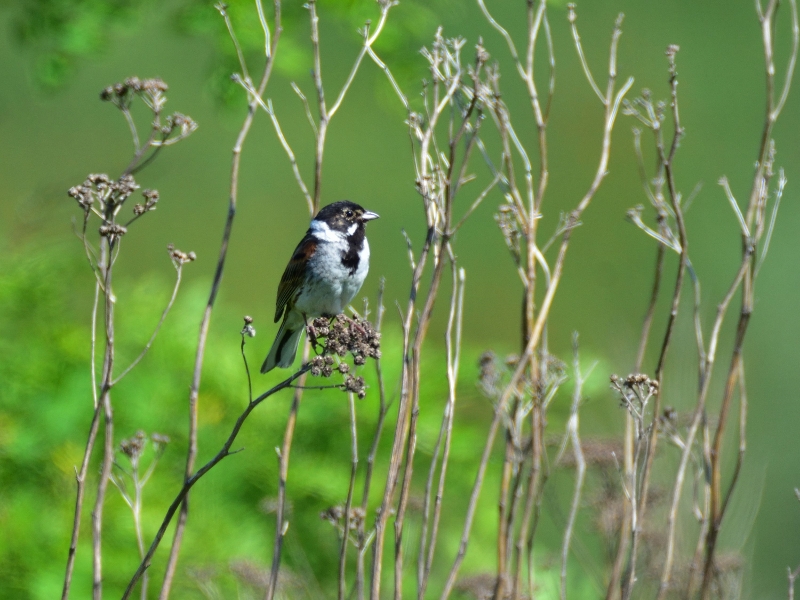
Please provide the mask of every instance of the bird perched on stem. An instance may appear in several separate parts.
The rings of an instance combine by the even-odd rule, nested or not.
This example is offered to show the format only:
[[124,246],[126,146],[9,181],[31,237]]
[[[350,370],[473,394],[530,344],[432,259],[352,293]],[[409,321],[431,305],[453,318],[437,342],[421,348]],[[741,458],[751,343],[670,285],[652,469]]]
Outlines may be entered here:
[[368,211],[351,201],[339,201],[323,207],[311,222],[309,229],[296,248],[281,278],[277,294],[275,321],[283,320],[271,349],[261,369],[261,373],[267,373],[275,367],[289,368],[294,361],[302,332],[308,320],[323,316],[331,317],[342,313],[361,287],[368,273],[370,252],[365,233],[366,223],[379,217],[376,213]]

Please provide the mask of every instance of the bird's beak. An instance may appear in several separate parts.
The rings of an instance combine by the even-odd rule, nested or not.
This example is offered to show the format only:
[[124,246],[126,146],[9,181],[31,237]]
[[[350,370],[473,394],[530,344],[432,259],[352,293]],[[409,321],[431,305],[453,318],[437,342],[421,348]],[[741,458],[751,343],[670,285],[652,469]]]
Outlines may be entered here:
[[379,218],[378,214],[370,211],[366,211],[362,214],[361,218],[363,221],[367,221],[374,220]]

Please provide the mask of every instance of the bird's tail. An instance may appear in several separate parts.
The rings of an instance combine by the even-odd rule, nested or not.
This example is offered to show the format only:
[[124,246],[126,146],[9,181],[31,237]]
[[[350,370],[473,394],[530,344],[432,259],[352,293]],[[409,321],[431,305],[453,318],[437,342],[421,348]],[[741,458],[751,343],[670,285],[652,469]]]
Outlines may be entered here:
[[261,368],[261,373],[267,373],[277,366],[283,368],[287,368],[291,366],[295,359],[299,344],[300,338],[304,328],[304,322],[301,316],[289,311],[288,311],[282,323],[278,333],[268,354]]

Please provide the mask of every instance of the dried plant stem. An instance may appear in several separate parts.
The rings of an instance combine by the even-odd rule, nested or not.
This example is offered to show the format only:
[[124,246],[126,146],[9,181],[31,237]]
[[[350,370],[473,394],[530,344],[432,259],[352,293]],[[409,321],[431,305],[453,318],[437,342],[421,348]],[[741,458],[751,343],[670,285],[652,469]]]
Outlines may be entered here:
[[[373,562],[370,589],[370,600],[379,600],[382,569],[383,546],[385,535],[385,531],[391,508],[392,499],[396,488],[405,437],[407,433],[408,399],[407,395],[402,394],[399,401],[398,416],[392,447],[385,489],[381,505],[375,522],[375,541],[373,547]],[[419,259],[414,266],[410,307],[418,289],[422,271],[427,261],[431,243],[432,234],[430,230]],[[410,323],[412,310],[408,309],[403,325],[403,337],[404,357],[407,357]],[[376,446],[377,437],[373,444],[373,450]],[[367,463],[372,466],[372,462]]]
[[[693,421],[689,431],[676,478],[669,517],[670,521],[666,559],[659,592],[659,599],[664,597],[669,584],[674,552],[675,523],[686,467],[705,407],[708,388],[715,357],[719,332],[727,305],[741,285],[742,305],[737,326],[730,364],[712,449],[707,453],[711,468],[710,501],[705,543],[706,558],[700,592],[702,598],[708,598],[711,590],[714,554],[724,512],[738,477],[738,466],[723,501],[721,489],[720,465],[722,440],[733,395],[739,375],[742,371],[741,358],[742,344],[752,309],[754,293],[754,272],[756,247],[761,239],[764,229],[767,192],[772,172],[773,145],[771,139],[772,129],[781,111],[791,83],[800,40],[796,0],[790,0],[793,45],[782,90],[777,102],[775,98],[775,72],[773,43],[774,21],[778,4],[777,0],[770,0],[765,11],[757,1],[759,18],[761,22],[766,74],[766,111],[753,185],[742,228],[742,263],[728,294],[718,310],[701,379],[700,391]],[[743,459],[744,445],[740,436],[740,455],[737,463]],[[746,402],[743,384],[739,381],[739,387]],[[738,213],[732,193],[728,196]]]
[[[740,363],[743,343],[754,304],[755,257],[756,253],[755,246],[761,241],[764,231],[766,205],[770,180],[773,174],[774,143],[771,138],[773,128],[782,110],[790,88],[800,43],[800,27],[796,0],[790,0],[792,35],[792,47],[782,90],[776,101],[775,86],[774,41],[773,36],[776,14],[779,4],[778,0],[771,0],[764,11],[760,13],[767,79],[766,84],[766,114],[755,176],[743,226],[742,241],[743,265],[748,264],[742,283],[742,300],[730,365],[722,400],[711,453],[711,482],[710,523],[706,539],[706,560],[700,594],[703,600],[709,597],[713,573],[714,557],[719,533],[727,505],[738,478],[740,468],[736,468],[728,491],[723,499],[721,484],[721,462],[722,442],[727,423],[727,418],[741,367]],[[740,443],[740,460],[744,452]]]
[[[197,348],[188,402],[189,412],[189,440],[184,477],[185,481],[189,481],[193,474],[198,448],[197,432],[198,398],[209,327],[212,313],[222,280],[232,228],[236,213],[238,198],[238,186],[241,152],[250,129],[258,107],[258,101],[251,95],[246,115],[232,151],[231,179],[228,211],[223,233],[219,256],[209,296],[200,324]],[[189,505],[187,488],[174,534],[163,582],[158,600],[165,600],[169,597],[188,516]],[[261,99],[269,81],[281,32],[281,0],[274,0],[274,11],[275,29],[256,96]]]
[[[727,500],[722,505],[721,488],[720,458],[722,451],[722,440],[726,427],[728,414],[741,367],[740,362],[744,339],[752,310],[752,303],[745,301],[742,310],[737,328],[733,351],[719,415],[719,419],[713,440],[711,452],[711,494],[710,503],[709,526],[706,538],[706,555],[704,571],[700,595],[704,600],[709,596],[711,583],[713,576],[714,554],[719,532],[727,502],[738,478],[739,469],[735,470]],[[749,253],[748,253],[742,264],[751,267]]]
[[744,260],[726,295],[718,306],[716,317],[709,340],[709,348],[706,361],[706,366],[692,422],[686,437],[685,443],[672,492],[672,500],[668,514],[668,535],[665,560],[658,595],[659,600],[664,598],[668,590],[675,550],[675,533],[679,504],[692,447],[705,412],[706,399],[710,385],[711,376],[715,362],[717,346],[722,324],[729,305],[740,285],[748,267],[748,262]]
[[[572,229],[578,224],[580,216],[588,206],[606,175],[610,151],[611,134],[623,98],[633,84],[633,78],[628,79],[620,89],[615,91],[617,47],[621,31],[621,17],[617,22],[612,37],[609,64],[609,75],[607,89],[603,101],[605,109],[602,148],[597,171],[589,189],[569,217],[569,224],[565,228],[555,265],[537,315],[527,328],[525,349],[509,382],[496,404],[493,421],[490,427],[468,507],[458,552],[447,579],[441,598],[445,600],[453,590],[458,571],[465,555],[476,508],[487,465],[502,416],[511,397],[517,394],[517,389],[524,372],[529,369],[540,341],[549,315],[549,311],[561,278]],[[527,233],[529,270],[536,264],[535,237]],[[530,319],[533,314],[530,282],[534,279],[526,272],[526,300],[528,307],[526,313]],[[505,124],[501,129],[501,136],[507,140],[502,131],[510,132],[507,119],[503,118],[502,113],[495,110],[499,122]],[[535,232],[535,215],[532,209],[527,219],[527,232]],[[502,578],[498,578],[498,583],[494,593],[495,598],[503,598],[504,592]],[[529,33],[535,39],[537,17],[534,15],[528,19],[532,27]],[[533,471],[536,475],[531,484],[539,482],[539,466],[534,464]],[[529,492],[533,499],[538,498],[540,490],[533,488]],[[538,447],[537,432],[533,431],[533,447]],[[533,501],[529,495],[527,514],[533,509]],[[525,215],[525,206],[517,200],[518,209]],[[511,164],[506,151],[505,163],[510,170]],[[509,170],[508,182],[512,186],[513,172]],[[541,190],[546,180],[546,173],[539,185]],[[532,102],[536,105],[533,94],[535,86],[532,91]],[[541,431],[541,424],[537,424],[537,430]],[[534,416],[538,412],[535,405]]]
[[[402,571],[403,567],[402,536],[405,512],[410,489],[413,458],[416,446],[416,424],[418,412],[417,396],[413,395],[415,373],[413,369],[418,363],[424,333],[422,329],[430,317],[432,309],[432,303],[437,293],[442,271],[440,266],[444,262],[440,254],[440,262],[435,264],[427,300],[420,317],[413,345],[410,339],[410,329],[416,303],[416,291],[412,292],[404,330],[404,368],[399,411],[405,409],[399,416],[398,425],[402,414],[403,430],[397,460],[397,471],[395,477],[399,474],[400,463],[403,459],[402,448],[406,448],[402,485],[394,523],[395,543],[395,581],[394,598],[398,600],[402,599]],[[436,249],[432,242],[435,236],[435,229],[431,226],[426,241],[426,247]],[[417,266],[424,268],[427,261],[421,258]],[[390,502],[396,485],[396,479],[388,498]],[[387,493],[389,487],[387,481]]]
[[739,391],[739,432],[738,430],[739,441],[737,457],[730,483],[724,499],[720,512],[724,514],[733,491],[736,486],[742,467],[747,446],[746,441],[747,411],[748,407],[745,377],[744,359],[740,356],[738,363],[738,368],[737,379]]
[[[654,399],[653,413],[654,417],[650,427],[648,448],[638,487],[638,506],[634,507],[634,513],[640,522],[644,519],[649,491],[650,477],[658,436],[658,417],[664,392],[663,377],[667,356],[679,311],[681,295],[688,263],[688,242],[682,208],[674,177],[673,160],[684,131],[681,125],[677,91],[678,82],[675,58],[678,48],[672,45],[667,51],[669,64],[671,104],[673,123],[673,133],[669,150],[665,148],[662,128],[657,124],[654,130],[659,163],[665,179],[671,208],[676,222],[680,252],[679,264],[674,285],[670,312],[655,372],[655,378],[659,385],[658,391]],[[636,578],[636,572],[640,535],[640,531],[635,522],[631,528],[631,555],[622,596],[626,600],[630,597]]]
[[[657,248],[653,284],[647,310],[644,317],[636,361],[633,372],[640,373],[643,364],[661,285],[666,248],[664,244],[659,243]],[[624,510],[621,523],[618,546],[606,594],[606,600],[611,600],[619,595],[619,587],[631,536],[631,521],[633,514],[631,503],[625,498],[624,503]],[[626,413],[626,425],[624,441],[624,481],[629,490],[635,485],[635,473],[633,468],[634,428],[633,419],[630,413]],[[642,181],[646,184],[646,175]]]
[[289,387],[296,380],[301,377],[310,369],[310,365],[304,364],[299,370],[286,379],[249,402],[234,424],[231,431],[222,447],[215,456],[199,469],[186,479],[175,498],[168,508],[164,518],[145,556],[130,581],[123,595],[122,600],[127,600],[136,584],[149,566],[150,562],[175,514],[180,508],[184,500],[193,486],[212,469],[225,458],[238,452],[230,450],[241,428],[253,410],[263,401],[281,390]]
[[261,100],[262,107],[268,113],[273,123],[277,135],[288,157],[297,183],[303,195],[306,200],[308,209],[310,214],[314,215],[314,201],[310,194],[299,170],[295,155],[284,134],[277,118],[277,116],[272,106],[271,100],[268,100],[265,106]]
[[[292,164],[296,179],[309,205],[309,211],[312,216],[319,210],[321,201],[322,168],[326,135],[330,120],[340,106],[369,47],[377,38],[383,28],[391,4],[382,5],[381,17],[375,32],[370,36],[366,27],[364,46],[355,63],[348,78],[335,103],[329,111],[326,103],[321,71],[319,24],[315,0],[311,0],[306,6],[309,11],[311,28],[311,37],[314,65],[312,74],[317,94],[319,117],[319,126],[314,126],[313,119],[309,118],[316,138],[315,151],[314,194],[310,196],[299,172],[294,155],[280,128],[274,111],[270,102],[266,105],[259,99],[261,105],[271,117],[277,133]],[[283,539],[288,523],[283,525],[283,511],[286,497],[285,490],[288,469],[289,453],[295,420],[290,417],[284,440],[284,447],[281,453],[281,468],[278,507],[278,519],[272,565],[269,582],[265,596],[265,600],[271,600],[275,594],[281,557]],[[346,554],[350,525],[350,515],[346,512],[345,519],[346,525],[341,547],[339,578],[339,596],[344,597]],[[355,473],[357,466],[357,453],[353,459],[353,470],[347,504],[348,512],[351,505]],[[293,408],[294,413],[302,398],[303,384],[302,380],[295,393]],[[308,343],[304,351],[304,362],[308,356]],[[307,107],[304,95],[299,95]],[[307,116],[311,116],[307,108]]]
[[314,190],[313,196],[315,212],[319,209],[321,198],[322,165],[327,131],[330,120],[339,109],[352,83],[364,57],[369,51],[372,45],[379,36],[385,24],[388,13],[394,3],[386,2],[381,4],[381,15],[374,32],[370,35],[368,24],[364,30],[364,43],[358,55],[349,75],[336,100],[329,110],[327,106],[321,72],[320,42],[319,33],[319,19],[316,9],[316,0],[310,0],[307,5],[310,14],[311,28],[311,38],[314,61],[313,78],[317,93],[319,116],[319,124],[315,132],[316,140]]
[[542,467],[542,459],[544,454],[543,439],[542,406],[534,403],[530,416],[530,426],[532,432],[537,431],[536,435],[532,435],[531,465],[526,484],[526,498],[521,525],[516,544],[516,559],[514,575],[512,583],[512,600],[519,600],[521,593],[522,558],[526,555],[527,563],[527,585],[529,597],[533,597],[534,589],[533,546],[537,517],[533,511],[537,511],[543,488]]
[[61,599],[66,600],[69,596],[79,535],[82,510],[89,464],[96,440],[99,427],[100,415],[103,408],[103,404],[97,403],[94,409],[87,442],[81,464],[80,471],[76,470],[76,498],[72,531],[65,577]]
[[[539,183],[535,194],[530,161],[511,124],[510,117],[506,108],[496,112],[503,148],[503,161],[512,198],[516,207],[517,222],[522,231],[526,247],[526,265],[522,265],[519,257],[515,257],[524,289],[522,328],[522,347],[527,346],[535,325],[535,303],[537,276],[537,263],[542,267],[550,284],[549,268],[537,244],[537,224],[549,177],[547,134],[547,120],[554,90],[555,59],[546,16],[546,2],[540,1],[535,7],[533,2],[527,2],[527,46],[524,66],[508,33],[491,17],[483,4],[479,3],[489,22],[505,37],[520,76],[527,89],[537,130],[539,165]],[[495,599],[505,598],[510,572],[509,561],[512,549],[516,548],[516,558],[512,586],[512,599],[519,598],[523,551],[526,544],[528,549],[528,587],[533,594],[533,578],[532,545],[536,527],[530,527],[534,509],[538,505],[542,490],[541,467],[543,443],[543,428],[542,411],[539,398],[534,398],[531,413],[531,467],[526,481],[520,465],[514,466],[518,471],[513,490],[512,503],[506,514],[509,477],[516,450],[506,435],[506,448],[501,489],[501,508],[499,518],[498,553],[498,573],[494,593]],[[542,109],[534,73],[534,59],[537,42],[543,23],[550,67],[549,89],[546,109]],[[527,206],[516,182],[511,142],[523,161]],[[523,487],[527,490],[521,527],[515,543],[515,518]],[[538,382],[540,375],[535,357],[532,353],[527,360],[531,381]],[[515,399],[511,420],[516,423],[519,404]]]
[[583,389],[587,376],[581,374],[578,350],[578,338],[576,333],[573,337],[575,387],[568,425],[564,447],[566,450],[567,440],[571,445],[575,456],[576,468],[576,477],[570,511],[565,529],[561,555],[561,561],[560,596],[561,600],[566,600],[567,594],[567,572],[569,548],[579,508],[586,470],[586,463],[581,445],[579,433],[579,410],[582,399]]
[[[96,442],[102,405],[99,403],[98,396],[95,359],[96,345],[96,326],[101,286],[99,279],[95,284],[95,291],[92,314],[90,364],[91,381],[94,411],[80,469],[76,471],[76,497],[71,536],[61,600],[68,600],[71,585],[80,530],[80,524],[86,485],[86,480],[90,460]],[[86,229],[85,224],[82,239],[84,247],[88,249],[88,243],[86,239]],[[95,271],[94,263],[90,260],[93,272]]]
[[[272,563],[267,587],[264,600],[272,600],[276,591],[282,553],[283,542],[289,523],[285,518],[286,496],[286,484],[288,477],[291,447],[300,404],[303,394],[303,388],[297,388],[294,392],[285,430],[282,446],[278,452],[279,468],[279,477],[278,496],[276,514],[276,528]],[[309,354],[309,345],[307,342],[304,346],[303,359],[303,364],[306,364]],[[301,387],[304,379],[301,375]]]
[[[358,545],[358,552],[356,572],[356,592],[358,600],[363,600],[366,578],[365,556],[368,545],[368,537],[366,531],[366,517],[370,494],[375,461],[388,407],[386,401],[384,381],[380,357],[375,361],[378,384],[379,404],[378,417],[371,445],[367,457],[361,503],[361,511],[364,516],[360,521],[357,533]],[[380,333],[385,312],[383,297],[385,280],[381,278],[379,286],[377,303],[376,330]]]
[[113,380],[111,384],[112,386],[118,383],[142,360],[152,346],[163,324],[175,301],[180,285],[182,277],[182,263],[178,263],[175,267],[177,272],[176,281],[173,287],[173,290],[169,300],[161,315],[152,335],[140,353],[132,363],[117,376]]
[[787,567],[788,579],[788,594],[787,596],[788,600],[794,600],[795,584],[796,580],[800,577],[800,565],[793,570]]
[[345,600],[347,594],[346,589],[346,559],[348,546],[350,542],[351,516],[351,511],[358,465],[358,453],[357,432],[356,413],[355,406],[354,395],[351,391],[348,395],[348,401],[350,422],[351,444],[351,470],[347,496],[344,513],[344,529],[342,537],[339,561],[339,577],[338,600]]
[[[443,175],[441,196],[435,199],[430,196],[430,190],[422,189],[423,199],[428,206],[426,213],[429,229],[428,239],[439,238],[432,245],[434,252],[434,266],[423,309],[418,316],[417,326],[409,358],[404,361],[403,388],[400,395],[410,396],[410,414],[403,480],[394,524],[395,536],[395,600],[402,600],[402,570],[403,566],[402,539],[404,520],[410,490],[417,439],[416,432],[420,393],[422,348],[432,316],[445,266],[445,256],[453,254],[450,244],[450,233],[453,222],[453,204],[468,163],[481,122],[477,88],[482,64],[479,60],[473,79],[474,83],[470,102],[460,119],[457,130],[453,133],[452,122],[449,131],[449,154],[446,162],[437,168]],[[446,105],[441,102],[435,104],[436,108],[427,133],[427,139],[435,143],[435,132],[436,124]],[[451,96],[462,82],[463,71],[458,70],[444,97]],[[463,138],[470,130],[472,134],[467,137],[459,169],[456,152]],[[422,178],[426,175],[429,157],[423,140],[422,159]],[[416,304],[416,293],[412,292],[407,321],[410,326],[411,307]],[[439,213],[439,224],[431,220],[431,207]],[[434,85],[434,99],[438,91],[438,85]],[[438,63],[434,60],[433,71],[437,69]],[[476,113],[475,124],[471,125],[471,120]],[[437,235],[439,227],[443,231]]]
[[[497,574],[494,598],[503,598],[505,594],[503,590],[508,574],[508,547],[513,534],[509,535],[509,530],[513,525],[513,510],[509,505],[512,475],[515,459],[515,448],[510,427],[506,432],[503,464],[498,497],[498,529],[496,545],[497,559]],[[518,399],[513,399],[509,420],[516,423],[519,404]],[[522,476],[518,476],[516,488]]]
[[460,566],[466,553],[478,500],[483,481],[493,445],[502,416],[502,412],[499,403],[496,407],[493,419],[489,429],[487,441],[484,448],[468,506],[458,551],[450,571],[440,598],[446,600],[452,593]]
[[[431,152],[431,146],[436,149],[435,133],[438,121],[462,82],[461,66],[448,80],[438,71],[444,62],[445,44],[439,29],[434,45],[434,51],[428,55],[433,75],[432,92],[432,107],[424,131],[418,128],[419,149],[417,165],[417,185],[426,209],[427,232],[424,244],[416,261],[411,258],[413,272],[408,304],[403,317],[403,370],[398,415],[385,489],[375,526],[375,537],[370,600],[378,600],[380,592],[383,550],[386,529],[402,463],[405,458],[402,486],[394,523],[395,541],[395,599],[402,596],[402,534],[405,514],[410,488],[416,442],[416,421],[419,408],[419,370],[421,350],[435,302],[445,262],[444,257],[449,251],[449,234],[452,223],[452,201],[467,162],[474,135],[468,141],[461,169],[455,178],[455,149],[467,131],[478,98],[474,94],[456,133],[451,133],[449,159],[443,167],[439,161],[440,152]],[[423,273],[432,250],[434,258],[434,265],[431,281],[412,341],[412,323],[417,311],[417,295]],[[441,198],[434,198],[430,181],[433,176],[441,176]],[[445,92],[440,94],[440,87],[445,87]]]
[[[445,480],[449,458],[456,399],[456,388],[460,363],[465,275],[463,268],[457,270],[455,260],[451,257],[453,286],[448,324],[445,336],[445,346],[447,358],[448,399],[445,407],[439,434],[434,449],[425,490],[422,525],[418,558],[418,585],[417,596],[419,600],[424,598],[434,558],[442,503],[445,487]],[[443,443],[442,456],[437,488],[434,503],[430,537],[428,542],[428,529],[430,514],[430,501],[439,453]]]
[[[94,600],[102,600],[102,537],[103,509],[114,457],[114,435],[113,411],[110,394],[113,380],[113,371],[115,352],[114,306],[115,302],[112,291],[113,261],[115,246],[109,237],[103,237],[101,241],[101,255],[98,267],[103,274],[105,347],[101,379],[100,396],[97,410],[102,410],[104,422],[104,441],[100,475],[94,507],[92,513],[93,582],[92,591]],[[114,219],[110,212],[111,208],[106,208],[109,213],[105,217],[109,223]]]
[[700,521],[700,528],[694,554],[689,567],[689,574],[687,586],[687,598],[694,598],[696,594],[697,575],[701,570],[702,557],[705,549],[705,543],[709,525],[710,503],[710,488],[706,478],[704,465],[710,464],[710,439],[707,419],[703,418],[703,458],[704,464],[696,466],[695,486],[702,486],[703,492],[703,506],[699,513]]

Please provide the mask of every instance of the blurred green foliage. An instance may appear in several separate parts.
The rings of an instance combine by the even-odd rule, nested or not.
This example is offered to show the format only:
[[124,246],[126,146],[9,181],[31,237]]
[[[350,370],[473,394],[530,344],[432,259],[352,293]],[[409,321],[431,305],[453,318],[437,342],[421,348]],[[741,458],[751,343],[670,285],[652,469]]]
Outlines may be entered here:
[[[137,29],[144,35],[150,34],[143,26],[143,15],[156,4],[150,0],[24,0],[17,5],[13,25],[17,40],[35,57],[34,79],[45,89],[54,90],[64,87],[87,60],[97,57],[107,50],[116,34]],[[230,81],[230,74],[241,70],[227,30],[217,11],[209,10],[211,3],[205,0],[190,0],[186,2],[168,2],[158,7],[168,13],[175,32],[185,35],[199,37],[211,43],[217,52],[210,67],[209,85],[222,103],[228,105],[240,97],[240,87]],[[437,23],[437,13],[454,9],[458,0],[404,0],[404,10],[391,18],[374,48],[393,65],[396,77],[403,84],[414,79],[415,53],[429,42],[426,32]],[[285,2],[282,7],[283,32],[277,69],[289,78],[303,77],[312,61],[310,49],[306,41],[309,36],[307,10],[302,2]],[[253,18],[253,2],[249,0],[232,0],[225,4],[247,61],[252,64],[264,57],[264,37],[259,21]],[[321,3],[320,11],[325,25],[341,28],[376,20],[379,14],[377,3],[354,0]],[[272,1],[261,0],[273,26]]]
[[81,62],[88,58],[97,56],[107,49],[112,38],[124,29],[134,26],[146,5],[153,3],[149,0],[24,0],[16,5],[16,17],[14,21],[14,30],[17,40],[32,51],[35,56],[34,78],[42,87],[56,89],[65,85]]

